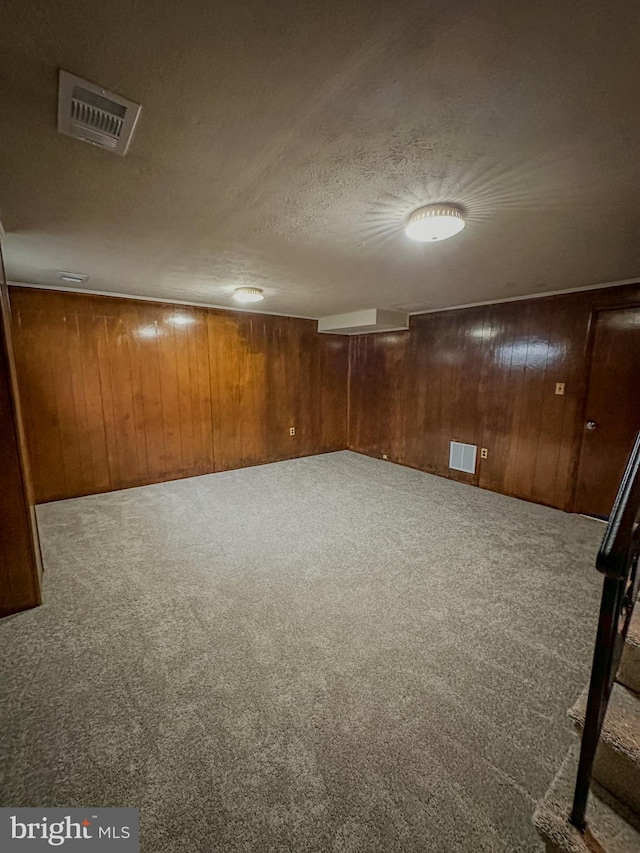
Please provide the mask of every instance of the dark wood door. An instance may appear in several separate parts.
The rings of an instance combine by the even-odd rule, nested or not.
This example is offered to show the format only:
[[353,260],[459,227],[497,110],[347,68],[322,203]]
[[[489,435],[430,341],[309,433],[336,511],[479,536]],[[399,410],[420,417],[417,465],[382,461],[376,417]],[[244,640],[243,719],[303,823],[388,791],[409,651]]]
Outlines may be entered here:
[[600,311],[597,318],[591,371],[585,411],[575,506],[577,512],[604,517],[609,515],[630,452],[640,425],[640,307]]

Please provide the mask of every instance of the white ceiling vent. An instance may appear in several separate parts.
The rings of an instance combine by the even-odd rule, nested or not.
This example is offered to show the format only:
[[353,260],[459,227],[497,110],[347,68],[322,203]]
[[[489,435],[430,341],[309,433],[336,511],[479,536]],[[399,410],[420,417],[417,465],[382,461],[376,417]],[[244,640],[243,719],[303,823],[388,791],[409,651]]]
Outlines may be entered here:
[[58,130],[62,133],[122,155],[126,154],[141,110],[141,106],[61,69],[59,75]]

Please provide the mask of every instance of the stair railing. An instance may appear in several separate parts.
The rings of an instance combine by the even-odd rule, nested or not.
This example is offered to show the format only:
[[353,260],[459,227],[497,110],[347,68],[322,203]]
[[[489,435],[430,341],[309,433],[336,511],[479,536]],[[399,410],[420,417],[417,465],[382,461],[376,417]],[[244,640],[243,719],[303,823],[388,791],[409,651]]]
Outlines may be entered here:
[[640,583],[638,567],[640,556],[640,432],[632,450],[596,560],[597,569],[604,574],[603,588],[577,777],[570,822],[582,832],[586,827],[585,816],[594,762],[603,724]]

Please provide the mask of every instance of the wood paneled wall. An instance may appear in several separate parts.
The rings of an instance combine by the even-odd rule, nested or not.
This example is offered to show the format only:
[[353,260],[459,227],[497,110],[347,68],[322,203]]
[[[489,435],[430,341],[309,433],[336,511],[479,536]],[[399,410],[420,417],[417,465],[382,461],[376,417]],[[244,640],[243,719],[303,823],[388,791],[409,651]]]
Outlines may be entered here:
[[[16,359],[37,502],[47,501],[346,448],[508,494],[565,509],[572,510],[595,310],[640,303],[640,285],[629,286],[414,316],[409,331],[353,337],[317,335],[314,321],[15,287],[10,289]],[[448,469],[448,448],[452,439],[488,448],[473,477]],[[565,382],[565,395],[555,395],[556,382]]]
[[[385,454],[392,461],[510,495],[570,510],[572,506],[582,429],[582,415],[588,379],[592,319],[596,309],[640,303],[640,286],[634,285],[411,317],[410,331],[354,337],[350,345],[350,387],[349,448],[378,458]],[[488,448],[488,459],[480,460],[474,476],[448,469],[449,443],[452,439]],[[555,395],[555,384],[565,382],[565,396]]]
[[105,297],[14,287],[10,289],[17,368],[23,400],[26,432],[33,469],[36,501],[43,502],[335,450],[346,447],[348,339],[318,334],[314,321]]
[[0,616],[5,616],[38,605],[41,601],[41,561],[35,514],[35,507],[25,440],[22,428],[21,410],[13,361],[9,300],[0,256],[0,492]]

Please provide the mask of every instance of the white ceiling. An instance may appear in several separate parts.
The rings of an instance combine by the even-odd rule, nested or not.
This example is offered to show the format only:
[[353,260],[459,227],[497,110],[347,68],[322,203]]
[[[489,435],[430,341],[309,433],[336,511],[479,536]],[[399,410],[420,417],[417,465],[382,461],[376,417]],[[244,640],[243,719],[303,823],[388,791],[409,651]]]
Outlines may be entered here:
[[[3,245],[8,279],[54,285],[58,269],[89,273],[89,289],[230,306],[232,289],[245,284],[265,289],[265,311],[313,317],[374,307],[414,311],[616,281],[640,276],[640,156],[640,5],[635,2],[426,2],[422,0],[323,0],[318,4],[293,0],[182,0],[111,0],[105,3],[4,0],[1,11],[0,213],[7,235]],[[144,105],[129,154],[123,158],[56,133],[57,70],[60,66]],[[402,234],[403,220],[416,205],[447,200],[466,207],[468,227],[451,241],[430,245],[414,243]]]

